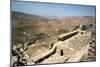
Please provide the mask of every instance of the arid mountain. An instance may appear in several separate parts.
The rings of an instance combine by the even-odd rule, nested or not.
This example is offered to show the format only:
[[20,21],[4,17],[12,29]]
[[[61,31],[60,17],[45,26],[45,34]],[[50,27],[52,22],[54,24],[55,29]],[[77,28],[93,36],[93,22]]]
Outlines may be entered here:
[[61,32],[71,31],[75,29],[76,27],[80,27],[78,26],[82,24],[84,25],[91,24],[91,23],[95,24],[96,20],[95,17],[89,16],[76,16],[66,17],[62,17],[55,19],[53,19],[49,18],[51,19],[42,16],[34,15],[27,14],[19,12],[14,12],[10,13],[12,14],[12,32],[13,40],[17,42],[22,41],[27,41],[28,36],[29,38],[35,35],[40,34],[46,35],[51,34],[49,35],[54,34]]
[[60,18],[61,21],[64,22],[62,21],[69,22],[68,24],[86,24],[95,23],[96,21],[95,22],[96,18],[92,16],[72,16],[68,17],[64,17]]

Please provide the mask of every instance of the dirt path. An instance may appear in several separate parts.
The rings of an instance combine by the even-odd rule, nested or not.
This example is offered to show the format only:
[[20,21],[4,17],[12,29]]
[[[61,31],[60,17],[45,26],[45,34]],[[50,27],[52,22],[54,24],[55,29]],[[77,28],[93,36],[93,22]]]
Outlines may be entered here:
[[82,50],[78,52],[74,55],[67,61],[65,62],[76,62],[80,61],[80,60],[83,56],[85,54],[88,52],[89,45],[87,45],[87,46],[81,49]]

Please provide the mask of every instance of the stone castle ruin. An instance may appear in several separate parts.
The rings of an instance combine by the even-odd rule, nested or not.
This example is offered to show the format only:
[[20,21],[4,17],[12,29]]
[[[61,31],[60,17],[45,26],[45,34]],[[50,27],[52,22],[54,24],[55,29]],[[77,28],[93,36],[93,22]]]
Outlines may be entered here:
[[25,65],[36,64],[42,64],[57,63],[63,63],[72,62],[76,62],[80,61],[80,60],[83,56],[83,55],[88,53],[89,41],[90,35],[91,37],[91,32],[87,32],[80,30],[76,30],[72,32],[69,32],[71,33],[61,35],[58,39],[58,40],[55,41],[50,44],[51,45],[49,49],[35,56],[30,58],[30,57],[25,51],[24,54],[25,54],[27,59],[23,59],[26,60],[23,62],[27,64]]

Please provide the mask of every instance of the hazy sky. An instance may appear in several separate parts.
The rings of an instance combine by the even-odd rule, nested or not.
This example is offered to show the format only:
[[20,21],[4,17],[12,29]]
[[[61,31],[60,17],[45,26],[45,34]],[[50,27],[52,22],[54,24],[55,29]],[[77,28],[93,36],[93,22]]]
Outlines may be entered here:
[[96,8],[95,6],[83,5],[85,6],[79,5],[73,5],[63,4],[59,4],[45,3],[41,3],[37,2],[39,3],[35,2],[24,2],[16,1],[12,1],[11,6],[11,10],[14,11],[27,13],[32,14],[44,16],[95,16]]

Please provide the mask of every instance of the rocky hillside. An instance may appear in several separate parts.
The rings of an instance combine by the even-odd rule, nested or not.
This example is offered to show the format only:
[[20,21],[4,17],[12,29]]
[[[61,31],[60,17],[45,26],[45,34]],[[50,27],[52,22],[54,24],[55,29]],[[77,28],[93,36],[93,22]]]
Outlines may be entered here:
[[[62,56],[63,51],[60,46],[64,44],[64,48],[67,47],[65,48],[70,49],[70,47],[75,48],[75,50],[72,52],[76,53],[74,51],[81,51],[77,53],[76,54],[76,55],[72,57],[69,61],[73,61],[73,57],[77,56],[78,55],[81,57],[77,59],[82,59],[77,61],[84,61],[91,60],[92,57],[92,60],[95,60],[95,39],[92,39],[96,37],[95,35],[96,19],[97,18],[90,16],[76,16],[64,17],[60,17],[55,19],[36,15],[32,15],[19,12],[13,12],[11,13],[12,23],[12,47],[11,52],[12,50],[12,59],[11,61],[13,65],[16,65],[17,61],[19,63],[17,64],[27,65],[28,61],[30,64],[31,62],[33,63],[35,56],[39,56],[39,58],[41,58],[42,57],[38,54],[42,54],[40,53],[44,52],[44,55],[45,55],[45,53],[44,51],[50,50],[53,46],[56,41],[60,40],[59,38],[59,36],[70,33],[71,32],[75,31],[80,29],[81,30],[85,31],[86,33],[91,32],[95,33],[93,35],[89,34],[85,34],[82,32],[79,33],[82,35],[75,36],[75,39],[74,36],[64,42],[63,40],[62,43],[58,45],[57,45],[57,49],[55,46],[54,52],[51,52],[50,55],[54,54],[56,49],[57,51],[58,49],[58,53],[56,54],[52,57],[48,58],[48,56],[49,55],[44,56],[45,57],[49,59],[44,61],[43,62],[44,63],[49,63],[48,60],[51,61],[52,63],[52,58],[56,59],[55,58],[56,55],[58,56],[59,51],[58,48],[61,49],[61,55],[59,59],[53,62],[59,61],[58,60],[63,58],[62,62],[64,59],[66,63],[67,58]],[[86,45],[85,47],[87,46],[85,43],[85,41],[89,41],[87,42],[86,43],[89,43],[90,41],[90,45],[88,45],[91,48],[87,51],[89,52],[84,56],[83,55],[84,50],[82,46]],[[71,55],[71,52],[66,51],[66,49],[65,49],[64,53],[65,52],[69,53],[66,55]],[[36,59],[35,63],[38,63],[38,59],[37,61]],[[64,38],[63,39],[69,38],[69,36]],[[68,45],[69,43],[69,46],[66,46],[66,44]],[[79,48],[80,50],[76,50]],[[27,58],[23,57],[26,56]],[[89,37],[90,39],[90,40],[88,39]],[[82,55],[82,56],[80,55],[81,53]],[[93,41],[93,46],[92,44]],[[71,34],[70,36],[72,36]],[[62,41],[58,41],[60,42]],[[71,50],[73,50],[72,48]],[[40,63],[40,61],[41,59],[39,61]],[[74,60],[76,60],[75,58]],[[42,64],[42,60],[41,62]],[[76,45],[76,48],[75,47]],[[80,46],[82,47],[79,47]],[[29,59],[30,58],[32,59]]]
[[72,31],[73,30],[78,27],[79,27],[80,24],[88,24],[95,23],[95,17],[87,16],[70,17],[63,17],[55,19],[50,19],[42,16],[34,15],[27,14],[19,12],[12,12],[12,16],[11,14],[12,20],[12,31],[13,41],[16,42],[20,42],[27,41],[28,37],[30,38],[31,37],[34,35],[38,35],[42,36],[40,35],[45,35],[45,36],[59,33]]

